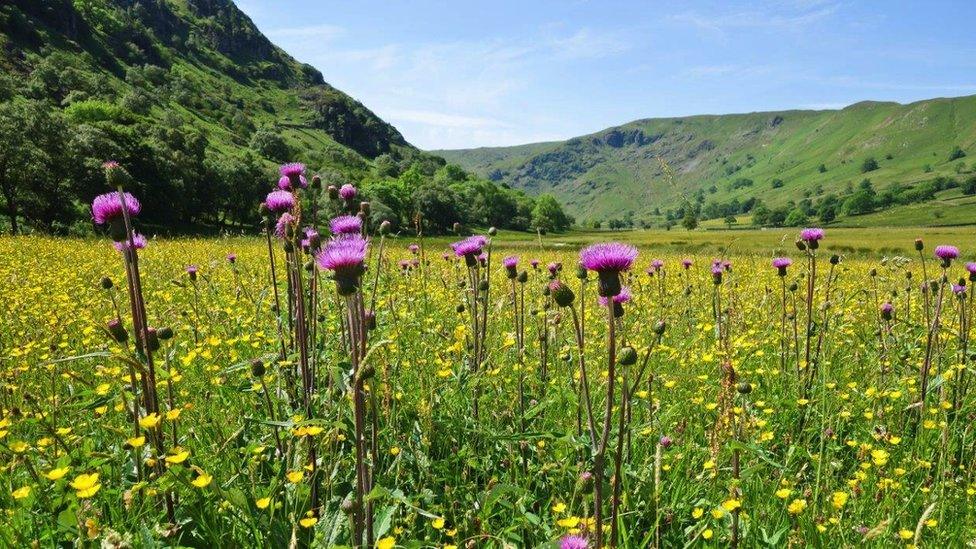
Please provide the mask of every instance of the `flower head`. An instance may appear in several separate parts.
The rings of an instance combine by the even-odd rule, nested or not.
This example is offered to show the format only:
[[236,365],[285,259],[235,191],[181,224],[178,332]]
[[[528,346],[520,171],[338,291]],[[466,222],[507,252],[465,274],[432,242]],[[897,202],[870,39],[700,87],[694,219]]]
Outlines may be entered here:
[[531,260],[530,261],[530,265],[531,265],[533,269],[537,269],[540,263],[541,262],[537,259],[533,259]]
[[339,190],[339,194],[343,199],[348,201],[353,199],[357,196],[358,192],[355,186],[347,183],[341,186]]
[[362,220],[360,217],[353,215],[343,215],[332,219],[330,222],[330,230],[334,236],[344,235],[359,234],[362,229]]
[[294,216],[287,212],[281,214],[281,215],[276,223],[275,234],[278,238],[284,239],[288,237],[295,220]]
[[278,190],[268,194],[265,201],[268,210],[276,214],[280,214],[292,210],[295,206],[295,198],[290,192],[283,190]]
[[818,241],[824,238],[826,232],[821,228],[806,228],[801,231],[800,235],[800,239],[808,243]]
[[[628,302],[632,299],[632,294],[630,288],[622,285],[620,293],[612,297],[612,303],[616,305],[621,305]],[[606,307],[610,302],[610,298],[603,296],[598,296],[598,301],[600,305]]]
[[638,255],[637,249],[632,246],[614,242],[591,245],[580,252],[580,259],[585,268],[598,272],[611,271],[618,272],[628,270]]
[[306,168],[304,164],[295,162],[281,165],[279,171],[281,177],[278,182],[279,189],[289,191],[301,188],[307,188],[308,184],[304,174]]
[[131,246],[129,240],[127,239],[117,242],[113,242],[113,245],[117,251],[121,252],[130,249],[130,247],[134,247],[136,249],[143,249],[147,244],[147,240],[144,235],[137,232],[133,232]]
[[660,259],[654,259],[651,263],[651,268],[655,271],[660,271],[664,264],[664,261]]
[[934,253],[936,257],[945,261],[946,261],[958,258],[959,254],[959,251],[957,247],[949,245],[940,245],[935,248]]
[[[123,204],[118,192],[111,192],[95,197],[92,203],[92,218],[96,224],[101,225],[123,218]],[[122,193],[125,203],[125,208],[130,217],[137,216],[141,210],[141,205],[137,199],[129,192]]]
[[503,266],[507,269],[511,268],[513,269],[517,267],[518,261],[518,256],[507,256],[502,261]]
[[419,245],[415,244],[410,244],[408,247],[408,251],[409,251],[414,254],[418,253],[420,248]]
[[302,248],[311,252],[316,250],[319,246],[321,242],[321,238],[320,235],[316,229],[312,227],[304,227],[303,232],[304,236],[300,243]]
[[772,266],[778,269],[782,269],[792,265],[792,260],[787,257],[779,257],[772,260]]
[[577,535],[567,535],[561,538],[559,543],[560,549],[587,549],[589,546],[586,539]]
[[469,267],[474,265],[478,255],[482,253],[482,249],[487,244],[487,240],[484,236],[476,235],[451,244],[451,248],[453,249],[456,256],[465,258],[466,263]]
[[368,242],[361,236],[357,234],[353,234],[340,238],[335,238],[329,241],[316,257],[316,262],[321,269],[333,271],[338,290],[341,295],[351,295],[359,288],[360,278],[365,271],[364,263],[368,246]]
[[231,252],[226,255],[226,260],[230,263],[236,263],[237,259],[237,257],[236,253]]
[[888,320],[892,318],[894,307],[890,302],[884,302],[880,307],[880,312],[883,319]]

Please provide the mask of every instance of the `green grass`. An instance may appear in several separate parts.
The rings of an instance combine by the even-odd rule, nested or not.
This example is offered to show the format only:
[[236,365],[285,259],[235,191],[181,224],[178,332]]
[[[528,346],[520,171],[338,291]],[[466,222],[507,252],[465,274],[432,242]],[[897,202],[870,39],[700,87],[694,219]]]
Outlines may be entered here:
[[[771,208],[809,196],[815,200],[821,194],[841,194],[868,176],[878,191],[896,183],[911,186],[941,175],[957,178],[956,165],[973,163],[971,157],[949,162],[947,158],[954,145],[976,154],[976,96],[948,99],[935,99],[909,104],[863,102],[835,111],[792,111],[640,120],[563,142],[437,152],[449,160],[485,176],[498,169],[502,181],[534,193],[553,192],[579,220],[620,218],[632,210],[636,219],[651,219],[653,210],[673,209],[699,191],[704,191],[706,202],[743,201],[751,197],[761,198]],[[945,224],[926,217],[941,207],[937,203],[913,207],[921,212],[908,216],[888,215],[886,224]],[[860,172],[863,161],[870,156],[878,160],[880,168],[867,174]],[[753,179],[755,185],[732,190],[728,185],[737,178]],[[776,178],[784,180],[784,187],[773,189],[770,182]],[[666,162],[674,176],[669,178],[660,163]],[[624,135],[624,143],[612,142],[616,135]],[[642,135],[642,143],[626,137]],[[961,214],[954,219],[974,221]],[[820,164],[826,165],[826,173],[819,172]],[[715,185],[714,195],[707,190]]]

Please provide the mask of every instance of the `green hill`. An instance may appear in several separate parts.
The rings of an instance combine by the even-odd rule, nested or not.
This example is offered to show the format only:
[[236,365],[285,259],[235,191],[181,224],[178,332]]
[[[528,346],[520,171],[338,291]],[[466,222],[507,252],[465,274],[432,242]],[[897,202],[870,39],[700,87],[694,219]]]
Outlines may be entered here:
[[266,191],[277,163],[296,159],[340,181],[358,181],[372,170],[377,156],[406,166],[418,159],[444,164],[410,146],[398,131],[358,102],[326,83],[318,70],[298,62],[269,41],[230,0],[15,0],[0,3],[0,200],[11,223],[58,231],[83,230],[88,218],[87,203],[97,193],[104,192],[100,164],[109,158],[122,162],[143,186],[137,190],[147,204],[145,221],[162,226],[231,226],[253,223],[256,200]]
[[754,219],[762,225],[802,224],[820,216],[848,225],[939,225],[976,223],[976,211],[971,194],[976,193],[973,158],[964,154],[976,152],[976,96],[927,100],[905,105],[886,102],[861,102],[839,110],[770,112],[640,120],[566,141],[497,148],[432,151],[450,161],[488,178],[534,194],[553,193],[580,222],[616,220],[630,224],[656,225],[678,223],[688,207],[704,220],[735,216],[740,223]]

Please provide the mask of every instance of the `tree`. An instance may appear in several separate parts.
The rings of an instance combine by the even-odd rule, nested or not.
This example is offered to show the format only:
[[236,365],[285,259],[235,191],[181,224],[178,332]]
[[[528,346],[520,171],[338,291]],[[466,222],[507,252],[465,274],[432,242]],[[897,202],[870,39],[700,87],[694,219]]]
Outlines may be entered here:
[[794,227],[802,226],[807,224],[808,218],[803,209],[796,207],[787,216],[784,222],[784,225]]
[[782,179],[776,178],[771,181],[771,187],[775,189],[776,188],[781,188],[784,186],[784,182]]
[[737,218],[733,215],[727,215],[724,220],[725,225],[729,228],[733,225],[737,223]]
[[821,163],[818,167],[818,171],[819,173],[823,173],[827,172],[827,168],[825,164]]
[[843,206],[843,210],[846,215],[857,215],[871,212],[874,208],[874,197],[872,193],[864,189],[860,189],[844,201]]
[[683,208],[684,210],[684,215],[682,219],[682,226],[689,231],[698,228],[698,218],[694,210],[691,205],[686,203]]
[[535,207],[532,213],[532,226],[539,229],[544,229],[550,231],[562,231],[568,229],[570,225],[570,221],[555,197],[550,194],[543,194],[537,197]]
[[976,174],[967,179],[964,183],[962,187],[962,192],[966,195],[976,195]]
[[285,162],[289,160],[290,150],[284,140],[278,132],[268,129],[260,129],[254,133],[249,143],[250,148],[256,151],[263,156],[272,160],[279,162]]
[[818,218],[824,223],[829,223],[836,219],[836,205],[832,203],[823,204],[818,208],[817,213]]
[[953,161],[966,156],[966,154],[957,144],[950,153],[948,157],[948,161]]
[[63,161],[66,131],[62,120],[42,102],[29,100],[16,100],[9,102],[0,103],[0,190],[12,233],[19,233],[18,217],[44,225],[54,220],[70,221],[72,216],[71,203],[63,178],[61,167],[69,163]]
[[872,157],[868,157],[863,161],[861,168],[861,173],[867,173],[879,169],[879,165],[877,161]]
[[433,183],[428,183],[416,190],[413,195],[414,211],[420,218],[425,228],[433,233],[445,233],[452,227],[455,222],[462,222],[466,219],[459,207],[462,203],[461,198],[455,191],[444,185]]

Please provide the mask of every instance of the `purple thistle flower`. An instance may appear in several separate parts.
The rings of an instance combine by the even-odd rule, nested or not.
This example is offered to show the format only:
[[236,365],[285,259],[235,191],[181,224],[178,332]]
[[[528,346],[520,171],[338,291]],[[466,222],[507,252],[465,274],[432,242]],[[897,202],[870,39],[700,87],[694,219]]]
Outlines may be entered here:
[[518,262],[518,256],[507,256],[502,261],[503,266],[507,269],[516,269]]
[[230,263],[236,263],[237,257],[236,253],[227,253],[226,260]]
[[273,191],[266,196],[265,204],[270,211],[276,214],[280,214],[292,210],[295,206],[295,198],[290,192],[283,190],[276,191]]
[[673,440],[669,436],[665,435],[660,437],[659,442],[660,446],[664,449],[670,448],[673,444]]
[[487,255],[484,251],[477,256],[477,260],[481,265],[482,266],[486,266],[487,262]]
[[304,164],[296,162],[291,163],[287,163],[280,166],[279,171],[280,175],[288,177],[295,177],[299,176],[304,175],[306,168]]
[[547,265],[547,269],[552,277],[555,277],[558,272],[562,269],[562,264],[558,262],[551,262]]
[[808,243],[818,241],[824,238],[826,232],[821,228],[806,228],[801,231],[800,235],[800,239]]
[[479,254],[482,254],[482,249],[487,242],[485,237],[479,235],[475,235],[451,244],[451,248],[453,249],[456,256],[465,258],[466,265],[473,268],[476,260],[480,260]]
[[567,535],[561,538],[559,543],[560,549],[588,549],[589,545],[586,539],[577,535]]
[[[95,197],[92,203],[92,218],[96,224],[102,225],[123,217],[123,210],[122,201],[117,192],[111,192]],[[133,195],[128,192],[124,192],[125,207],[130,217],[137,216],[141,210],[141,204]]]
[[303,231],[304,237],[301,241],[300,244],[303,249],[313,251],[317,249],[321,242],[321,237],[317,230],[312,227],[306,227]]
[[[621,305],[632,300],[632,294],[630,288],[622,285],[620,293],[612,297],[612,302],[617,305]],[[598,296],[598,301],[600,305],[606,307],[609,303],[609,298],[602,296]]]
[[362,220],[360,217],[352,215],[343,215],[332,219],[330,222],[330,230],[335,236],[358,234],[362,231]]
[[530,265],[531,265],[533,269],[538,269],[540,262],[538,259],[534,259],[530,260]]
[[196,281],[199,269],[197,265],[191,265],[186,266],[185,270],[188,276],[191,281]]
[[683,267],[687,270],[688,269],[693,265],[693,261],[689,258],[686,258],[681,261]]
[[343,185],[339,190],[339,194],[343,199],[348,201],[353,199],[357,196],[358,192],[355,186],[347,183]]
[[411,253],[416,254],[418,253],[420,248],[419,245],[415,244],[409,244],[408,249]]
[[279,171],[281,177],[278,183],[280,189],[287,190],[294,190],[298,188],[307,188],[308,184],[304,175],[306,167],[301,163],[294,162],[281,165]]
[[442,257],[445,261],[449,261],[451,257],[451,256],[449,253],[445,252],[442,255]]
[[968,262],[965,267],[967,271],[971,274],[976,274],[976,262]]
[[629,245],[613,242],[596,244],[583,249],[580,253],[580,262],[586,269],[596,271],[599,279],[598,290],[598,296],[613,297],[621,292],[621,286],[619,273],[629,269],[638,255],[637,249]]
[[956,296],[961,297],[965,295],[966,290],[966,286],[958,284],[953,284],[952,287],[953,292]]
[[340,238],[335,238],[329,241],[323,249],[316,256],[316,262],[320,269],[333,271],[339,295],[351,295],[359,288],[360,278],[365,271],[364,261],[369,243],[357,233]]
[[[144,235],[133,231],[132,242],[135,249],[143,249],[147,244],[147,240]],[[128,239],[117,242],[113,242],[113,245],[116,250],[120,252],[130,249],[130,243]]]
[[656,271],[660,271],[661,269],[664,265],[664,261],[660,259],[654,259],[651,263],[651,267]]
[[934,255],[938,258],[943,260],[943,261],[955,259],[959,257],[959,251],[957,247],[949,245],[940,245],[935,248]]
[[275,234],[278,238],[285,239],[288,235],[291,227],[295,221],[294,216],[287,212],[281,214],[281,215],[276,223]]
[[420,260],[417,258],[412,258],[410,261],[410,265],[413,267],[419,267],[420,263]]
[[405,271],[411,266],[410,261],[406,259],[403,259],[398,261],[398,266],[404,271]]
[[783,269],[791,265],[792,265],[792,260],[787,257],[780,257],[772,259],[772,267],[779,269]]
[[619,272],[628,270],[638,255],[637,249],[632,246],[615,242],[590,245],[581,251],[580,256],[581,262],[586,269],[601,272]]

